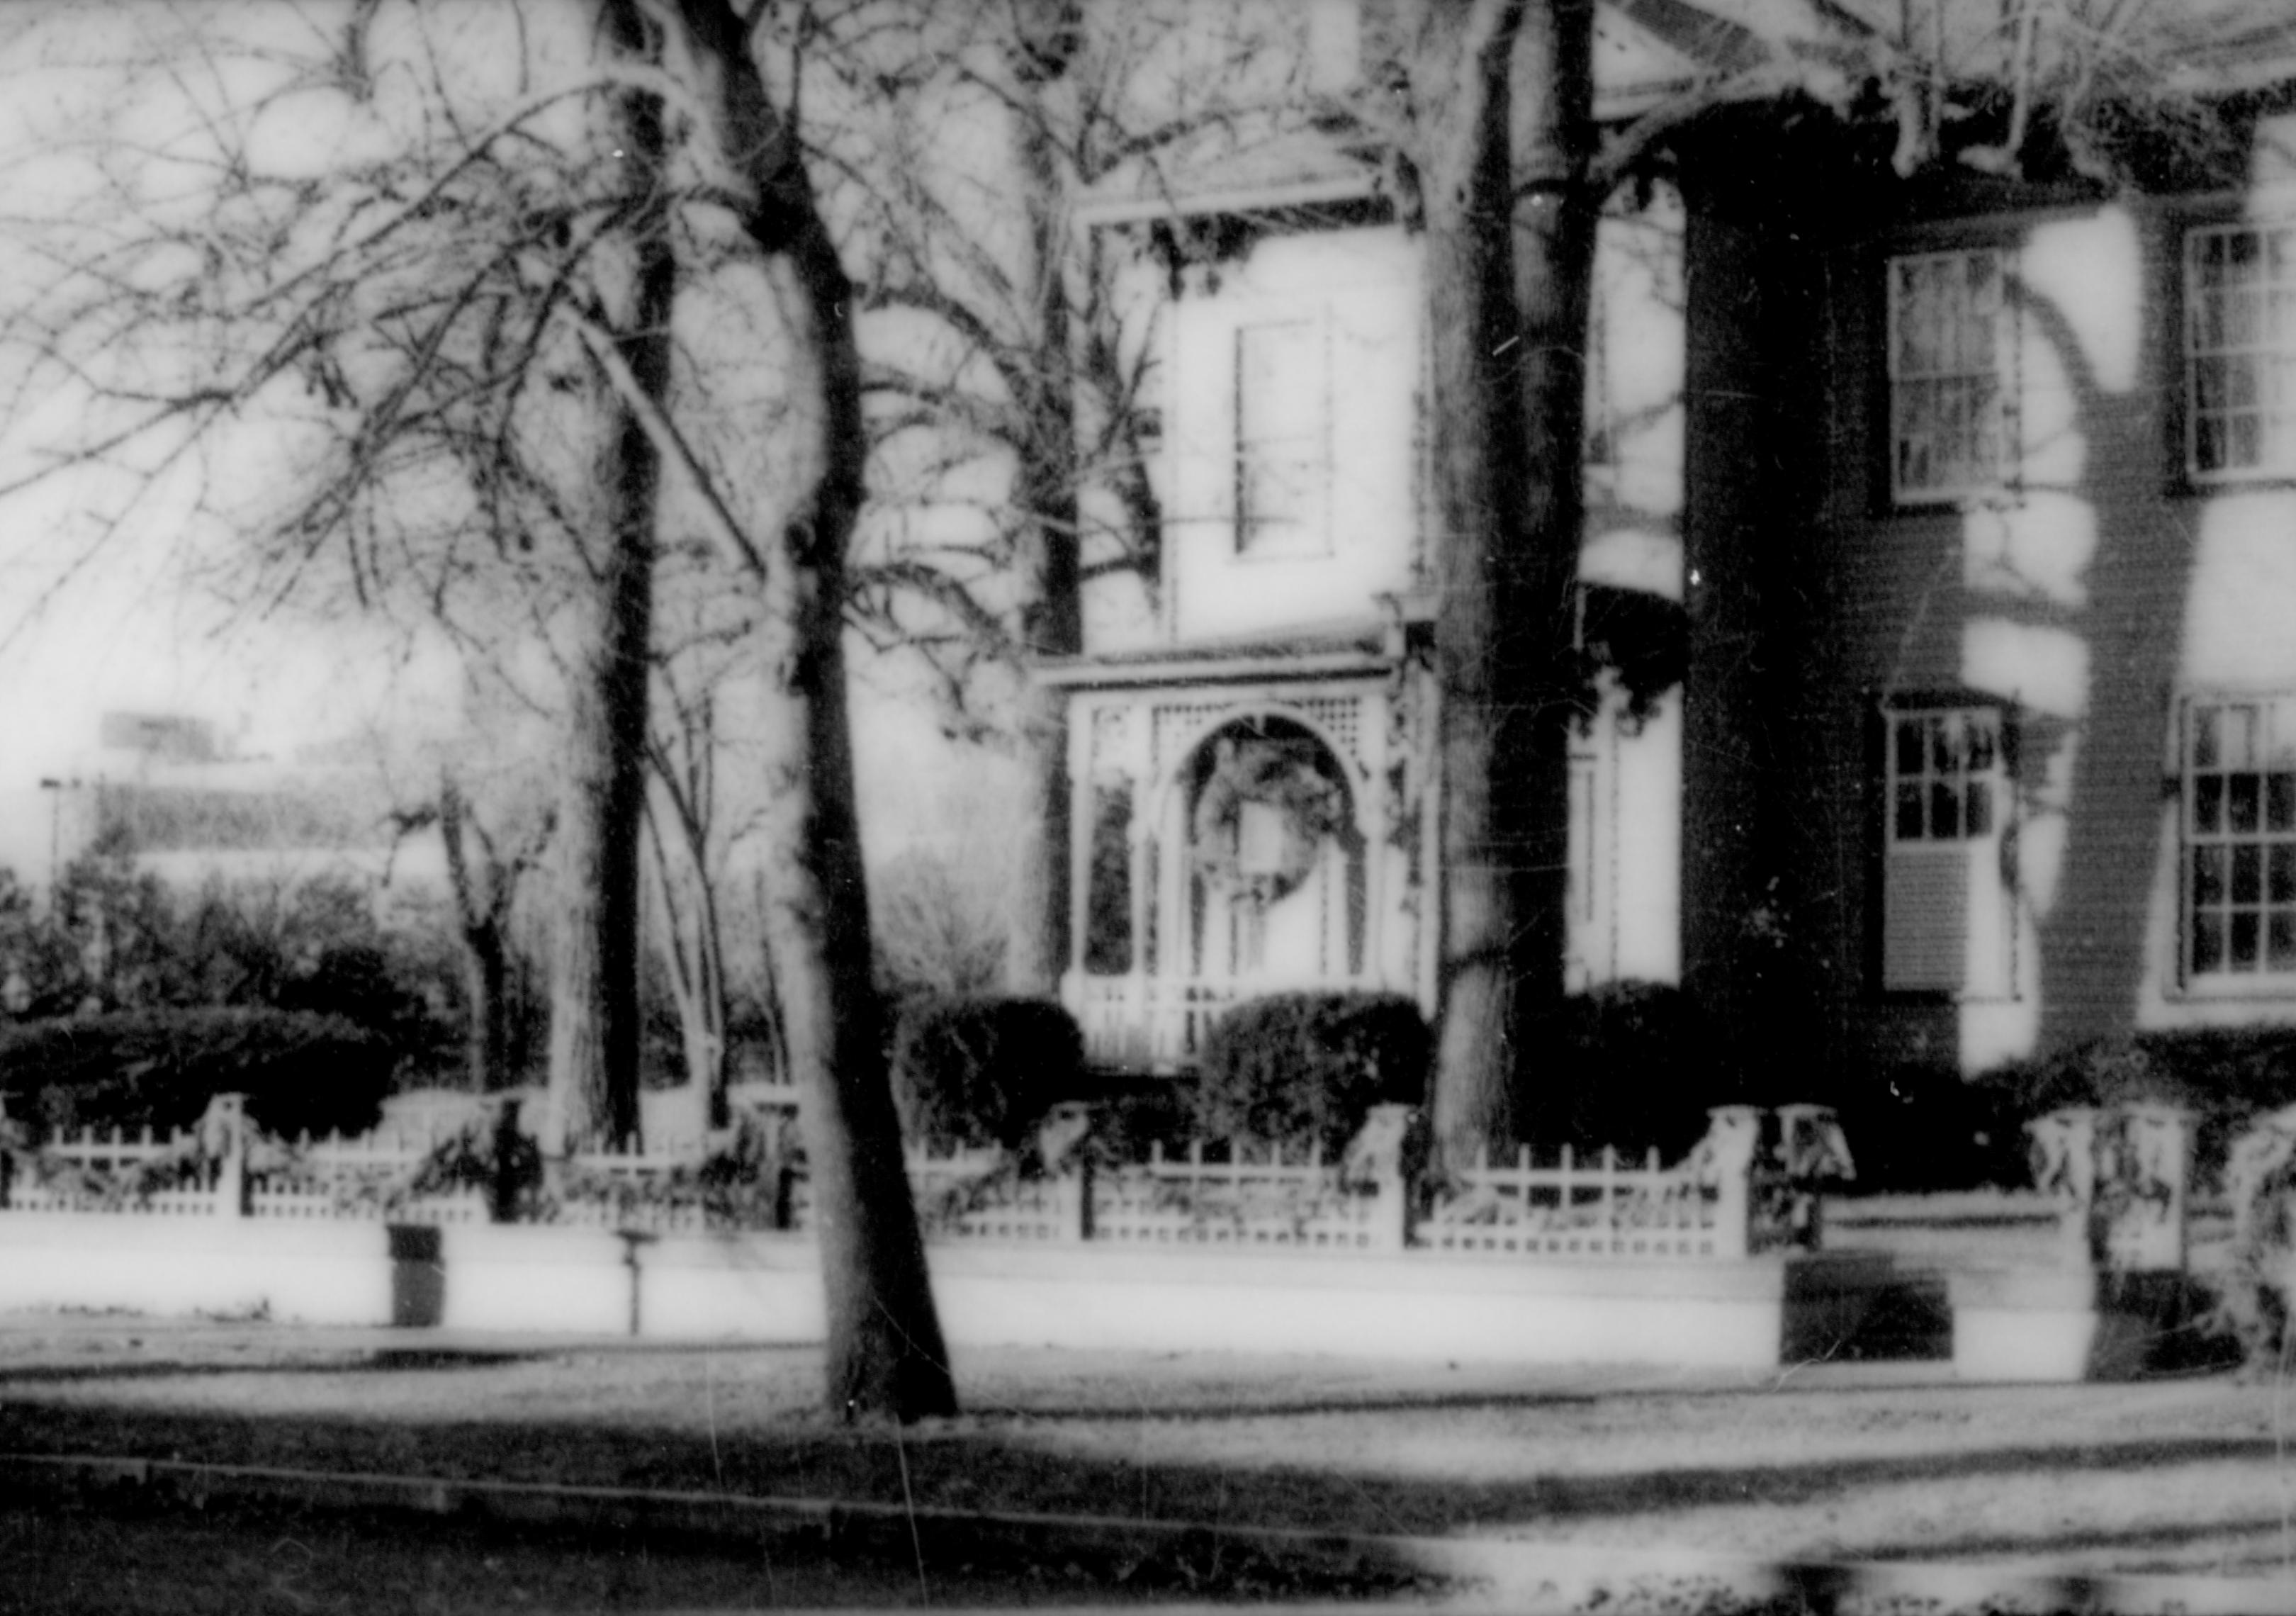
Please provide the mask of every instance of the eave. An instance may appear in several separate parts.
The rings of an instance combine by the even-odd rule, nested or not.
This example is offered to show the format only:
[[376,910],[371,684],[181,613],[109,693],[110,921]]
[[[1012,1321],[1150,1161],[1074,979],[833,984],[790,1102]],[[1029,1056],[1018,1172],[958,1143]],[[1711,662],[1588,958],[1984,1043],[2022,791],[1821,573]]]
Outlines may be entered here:
[[1044,661],[1032,669],[1032,677],[1047,687],[1073,690],[1252,683],[1287,683],[1352,676],[1383,676],[1392,671],[1406,652],[1403,630],[1394,619],[1366,619],[1343,627],[1334,626],[1284,637],[1156,646],[1135,652]]

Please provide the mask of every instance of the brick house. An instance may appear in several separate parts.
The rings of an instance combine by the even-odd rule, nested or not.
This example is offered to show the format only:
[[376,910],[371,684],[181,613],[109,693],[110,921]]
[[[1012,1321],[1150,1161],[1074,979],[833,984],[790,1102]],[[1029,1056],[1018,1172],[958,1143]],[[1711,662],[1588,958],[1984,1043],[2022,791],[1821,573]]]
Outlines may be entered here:
[[[1963,1070],[2136,1028],[2296,1021],[2296,126],[2280,115],[2296,46],[2274,8],[2218,0],[2179,18],[2186,76],[2234,91],[2234,145],[2137,165],[2145,185],[2107,186],[2069,171],[2015,181],[1948,162],[1900,180],[1886,140],[1767,106],[1713,114],[1677,143],[1669,185],[1605,221],[1590,347],[1590,474],[1581,621],[1597,681],[1572,770],[1570,981],[1674,980],[1783,1062],[1845,1074],[1924,1061]],[[1414,242],[1386,212],[1373,159],[1300,140],[1188,185],[1095,200],[1094,222],[1135,242],[1162,373],[1165,575],[1155,607],[1044,676],[1070,693],[1074,955],[1063,990],[1101,1060],[1170,1069],[1192,1059],[1208,1017],[1250,993],[1308,984],[1398,989],[1433,1008],[1431,704],[1418,483],[1419,303]],[[1624,119],[1732,46],[1725,23],[1684,32],[1677,8],[1627,4],[1603,14],[1603,104]]]

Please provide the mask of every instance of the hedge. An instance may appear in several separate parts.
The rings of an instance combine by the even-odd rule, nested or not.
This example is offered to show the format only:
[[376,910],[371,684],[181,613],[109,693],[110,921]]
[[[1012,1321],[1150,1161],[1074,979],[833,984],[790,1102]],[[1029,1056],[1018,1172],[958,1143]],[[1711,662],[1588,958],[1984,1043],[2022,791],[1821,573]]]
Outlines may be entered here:
[[2230,1141],[2255,1114],[2296,1103],[2296,1028],[2246,1028],[2145,1031],[2127,1038],[2093,1042],[2045,1058],[2017,1062],[1985,1074],[1978,1086],[1996,1095],[2022,1120],[2063,1106],[2153,1100],[2181,1105],[2194,1113],[2196,1175],[2211,1179],[2223,1165]]
[[1655,1147],[1669,1162],[1681,1156],[1707,1131],[1710,1107],[1747,1100],[1767,1103],[1823,1097],[1804,1093],[1751,1095],[1720,1033],[1685,993],[1671,985],[1625,980],[1563,998],[1527,1035],[1525,1054],[1518,1065],[1515,1108],[1517,1132],[1544,1153],[1566,1144],[1582,1153],[1609,1146],[1635,1158]]
[[390,1091],[394,1056],[389,1040],[341,1017],[259,1008],[152,1009],[0,1025],[0,1086],[12,1117],[54,1130],[83,1128],[165,1130],[190,1126],[218,1092],[244,1093],[256,1124],[276,1135],[365,1131],[380,1120],[381,1099]]
[[1084,1059],[1083,1039],[1075,1020],[1058,1004],[1022,997],[928,998],[910,1005],[899,1016],[891,1053],[893,1087],[906,1136],[940,1148],[1021,1144],[1054,1103],[1078,1094]]
[[1244,1139],[1300,1151],[1319,1144],[1329,1158],[1337,1156],[1360,1128],[1371,1106],[1382,1103],[1423,1103],[1431,1052],[1430,1033],[1414,1001],[1400,995],[1293,992],[1246,1001],[1218,1020],[1206,1042],[1194,1098],[1194,1122],[1199,1136],[1206,1140]]

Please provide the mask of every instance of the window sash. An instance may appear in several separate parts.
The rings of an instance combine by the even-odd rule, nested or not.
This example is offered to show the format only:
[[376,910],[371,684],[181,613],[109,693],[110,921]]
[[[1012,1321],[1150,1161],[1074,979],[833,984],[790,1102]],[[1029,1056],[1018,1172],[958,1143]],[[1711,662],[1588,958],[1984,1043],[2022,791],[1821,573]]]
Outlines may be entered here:
[[1234,334],[1234,509],[1236,553],[1242,556],[1311,556],[1327,553],[1329,546],[1327,498],[1330,478],[1329,363],[1327,331],[1321,320],[1292,318],[1239,325]]
[[2187,980],[2227,983],[2296,978],[2296,698],[2213,698],[2191,701],[2185,710],[2181,760],[2183,915],[2180,928],[2181,954]]
[[2013,310],[2006,292],[2007,255],[1988,249],[1893,257],[1888,266],[1887,367],[1890,391],[1890,472],[1892,497],[1900,504],[1946,500],[1998,488],[2007,479],[2016,415]]
[[2000,710],[1978,707],[1891,710],[1888,715],[1886,794],[1890,843],[1893,848],[1933,847],[1991,840],[1999,831],[2006,804]]
[[2185,244],[2186,470],[2197,481],[2232,480],[2266,475],[2296,473],[2296,223],[2211,226],[2190,231]]

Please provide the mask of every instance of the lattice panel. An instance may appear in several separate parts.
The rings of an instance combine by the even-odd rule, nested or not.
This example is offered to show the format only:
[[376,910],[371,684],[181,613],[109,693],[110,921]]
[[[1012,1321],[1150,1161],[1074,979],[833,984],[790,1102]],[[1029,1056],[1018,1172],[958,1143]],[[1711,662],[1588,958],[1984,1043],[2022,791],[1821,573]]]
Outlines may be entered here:
[[1178,749],[1189,741],[1206,722],[1234,706],[1228,702],[1182,704],[1160,705],[1155,709],[1153,737],[1153,767],[1160,775],[1177,759]]
[[1339,745],[1347,761],[1359,769],[1369,767],[1364,743],[1364,701],[1360,696],[1351,695],[1240,703],[1229,701],[1157,705],[1153,719],[1153,767],[1160,774],[1177,762],[1180,750],[1210,720],[1226,712],[1273,716],[1294,712],[1312,721]]
[[1310,698],[1294,702],[1298,710],[1324,730],[1341,748],[1347,759],[1359,767],[1367,766],[1361,735],[1363,702],[1360,697],[1353,696]]

